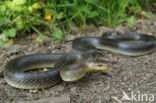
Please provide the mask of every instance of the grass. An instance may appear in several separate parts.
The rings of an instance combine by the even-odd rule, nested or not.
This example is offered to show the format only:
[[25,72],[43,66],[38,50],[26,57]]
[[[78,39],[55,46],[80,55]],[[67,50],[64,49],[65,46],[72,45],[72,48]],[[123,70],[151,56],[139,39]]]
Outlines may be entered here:
[[[8,0],[4,1],[0,1],[0,47],[2,47],[6,44],[7,44],[10,39],[15,37],[19,35],[26,35],[27,32],[31,32],[33,31],[43,37],[53,37],[61,41],[63,36],[63,35],[67,34],[69,30],[70,30],[74,27],[85,27],[91,23],[94,24],[98,24],[96,25],[102,24],[108,26],[115,26],[121,23],[126,22],[127,22],[129,26],[133,26],[133,23],[138,15],[139,14],[150,17],[153,16],[152,13],[143,11],[142,8],[146,8],[146,10],[148,10],[152,8],[152,4],[153,4],[155,0],[102,0],[104,1],[98,0],[45,0]],[[44,30],[48,30],[50,32],[47,34],[43,33],[41,28],[44,28]],[[148,15],[150,14],[151,16]]]

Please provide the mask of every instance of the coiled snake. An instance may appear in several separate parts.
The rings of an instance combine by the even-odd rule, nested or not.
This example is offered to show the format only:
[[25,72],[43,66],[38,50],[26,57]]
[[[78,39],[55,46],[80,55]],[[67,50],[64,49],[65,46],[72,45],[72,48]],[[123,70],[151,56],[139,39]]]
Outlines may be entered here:
[[[40,54],[35,54],[22,56],[14,59],[7,63],[4,70],[4,77],[7,83],[12,86],[18,88],[27,89],[31,89],[46,88],[52,86],[56,84],[62,80],[67,81],[75,81],[83,77],[86,73],[86,72],[90,71],[95,68],[91,68],[88,66],[88,62],[92,62],[93,60],[93,56],[92,56],[98,49],[107,50],[111,51],[112,52],[130,56],[138,56],[146,54],[153,52],[156,48],[156,38],[153,36],[142,34],[119,34],[121,35],[112,36],[108,35],[104,35],[101,37],[81,37],[77,38],[72,41],[72,47],[80,52],[68,53],[62,53]],[[43,67],[50,68],[48,67],[53,67],[53,68],[47,71],[39,72],[24,72],[26,71],[39,68],[45,68]],[[109,67],[105,66],[102,68],[96,68],[96,70],[103,70]],[[53,63],[55,63],[54,67]]]

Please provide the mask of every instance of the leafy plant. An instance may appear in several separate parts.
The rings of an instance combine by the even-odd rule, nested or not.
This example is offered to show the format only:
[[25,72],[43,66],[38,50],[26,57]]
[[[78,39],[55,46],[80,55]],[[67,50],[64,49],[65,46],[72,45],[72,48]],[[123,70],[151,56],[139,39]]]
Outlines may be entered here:
[[[155,0],[102,0],[104,1],[98,0],[8,0],[4,1],[0,1],[0,47],[2,47],[7,43],[10,38],[14,38],[17,34],[20,35],[26,34],[24,33],[33,31],[43,37],[51,37],[51,36],[59,40],[60,41],[62,41],[63,35],[67,33],[67,31],[72,29],[75,26],[79,27],[83,27],[90,23],[103,24],[107,26],[114,26],[119,24],[123,22],[127,22],[130,27],[132,27],[134,22],[137,15],[142,16],[149,18],[155,16],[150,12],[146,12],[142,10],[142,7],[146,7],[147,9],[151,8],[154,1]],[[49,31],[49,35],[42,33],[40,28],[44,28]]]

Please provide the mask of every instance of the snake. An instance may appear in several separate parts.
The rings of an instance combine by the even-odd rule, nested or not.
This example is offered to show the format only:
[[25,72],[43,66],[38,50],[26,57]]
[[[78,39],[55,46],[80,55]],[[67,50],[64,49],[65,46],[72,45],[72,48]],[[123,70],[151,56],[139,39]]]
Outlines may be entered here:
[[[8,84],[12,86],[12,87],[24,89],[36,89],[47,88],[55,85],[63,80],[63,81],[70,82],[78,80],[84,77],[87,72],[90,71],[94,70],[94,68],[88,66],[89,61],[90,62],[94,62],[94,58],[93,54],[95,54],[99,50],[105,50],[109,51],[123,55],[132,56],[139,56],[151,53],[156,49],[156,37],[155,37],[151,35],[144,34],[140,34],[124,33],[126,34],[112,35],[103,35],[100,37],[92,36],[88,36],[78,37],[72,40],[72,46],[76,51],[77,52],[65,53],[47,53],[31,54],[18,57],[15,58],[9,61],[6,65],[4,69],[4,78]],[[39,72],[27,72],[27,71],[35,69],[39,69],[40,68],[51,68],[47,70]],[[105,67],[103,68],[96,68],[96,70],[103,70],[107,68]]]

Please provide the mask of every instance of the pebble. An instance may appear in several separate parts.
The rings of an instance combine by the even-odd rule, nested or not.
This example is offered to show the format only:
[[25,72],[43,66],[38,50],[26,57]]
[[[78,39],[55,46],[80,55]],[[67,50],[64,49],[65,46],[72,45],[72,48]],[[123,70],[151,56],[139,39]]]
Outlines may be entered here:
[[23,46],[19,45],[8,45],[8,46],[3,49],[6,49],[7,51],[8,56],[9,55],[18,53],[23,51],[24,50]]
[[53,97],[42,99],[31,101],[28,102],[24,101],[20,101],[16,103],[70,103],[70,97],[64,96],[60,97]]
[[73,94],[77,94],[77,88],[76,87],[72,87],[70,90],[71,93]]

